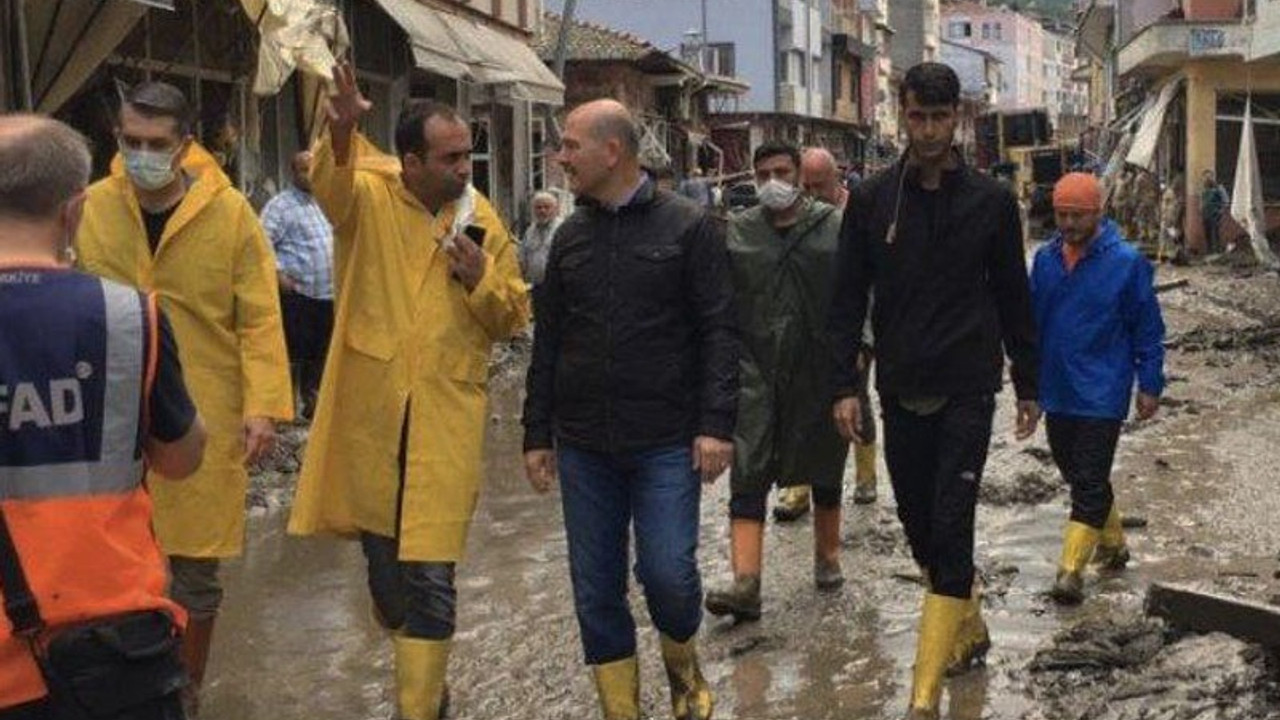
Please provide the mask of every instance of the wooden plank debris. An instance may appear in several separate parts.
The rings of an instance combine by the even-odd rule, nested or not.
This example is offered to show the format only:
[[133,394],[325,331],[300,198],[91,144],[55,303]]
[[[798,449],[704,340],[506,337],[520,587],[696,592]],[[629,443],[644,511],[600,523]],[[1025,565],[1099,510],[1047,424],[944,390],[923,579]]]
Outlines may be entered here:
[[1183,586],[1154,582],[1149,588],[1146,600],[1146,614],[1162,618],[1174,627],[1201,633],[1222,632],[1244,641],[1270,647],[1280,647],[1280,607],[1194,590]]

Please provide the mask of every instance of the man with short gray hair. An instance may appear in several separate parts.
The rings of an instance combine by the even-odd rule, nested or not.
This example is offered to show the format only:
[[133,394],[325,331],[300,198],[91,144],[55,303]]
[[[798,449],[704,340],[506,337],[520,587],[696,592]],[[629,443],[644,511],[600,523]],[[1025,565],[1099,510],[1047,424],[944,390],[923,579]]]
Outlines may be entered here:
[[[69,699],[63,688],[73,686],[86,705],[84,717],[180,720],[182,672],[175,641],[188,617],[166,594],[166,567],[152,529],[151,495],[142,480],[148,466],[155,477],[150,488],[192,474],[201,462],[206,434],[184,384],[172,331],[152,297],[117,283],[76,272],[69,267],[68,247],[82,216],[92,157],[83,136],[60,122],[33,115],[0,115],[0,278],[0,606],[6,621],[0,623],[0,718],[64,718]],[[66,684],[49,688],[45,673],[53,672]],[[38,662],[28,641],[39,637],[42,651]]]
[[520,264],[525,280],[533,289],[535,294],[545,275],[547,257],[550,251],[552,239],[560,225],[559,200],[553,193],[544,190],[536,193],[532,199],[532,210],[535,221],[529,225],[521,242],[519,257]]

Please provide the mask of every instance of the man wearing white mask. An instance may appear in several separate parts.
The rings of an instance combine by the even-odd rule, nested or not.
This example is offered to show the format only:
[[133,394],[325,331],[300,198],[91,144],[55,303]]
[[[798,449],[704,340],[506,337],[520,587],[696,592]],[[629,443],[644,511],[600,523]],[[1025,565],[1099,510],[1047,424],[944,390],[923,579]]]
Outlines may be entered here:
[[814,581],[819,590],[836,590],[844,583],[839,561],[842,478],[849,448],[829,419],[829,375],[832,352],[825,329],[834,278],[833,270],[842,216],[833,205],[802,195],[799,185],[800,153],[797,147],[780,143],[765,143],[754,153],[754,169],[760,205],[731,218],[728,237],[742,346],[741,385],[734,439],[730,506],[733,583],[729,588],[707,594],[706,607],[714,615],[732,615],[736,621],[757,620],[761,612],[760,580],[766,499],[771,486],[812,485],[814,510]]

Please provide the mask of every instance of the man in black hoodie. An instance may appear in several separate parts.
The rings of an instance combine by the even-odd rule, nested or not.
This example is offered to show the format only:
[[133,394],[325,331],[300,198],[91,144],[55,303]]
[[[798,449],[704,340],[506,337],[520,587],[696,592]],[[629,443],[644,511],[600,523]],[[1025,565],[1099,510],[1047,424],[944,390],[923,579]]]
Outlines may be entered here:
[[638,156],[641,136],[633,117],[617,102],[606,100],[584,104],[567,117],[559,156],[579,205],[556,234],[535,309],[538,318],[524,414],[526,471],[534,488],[545,493],[559,475],[576,609],[587,663],[592,666],[606,720],[640,720],[635,625],[627,601],[628,543],[634,525],[636,567],[661,644],[676,719],[710,719],[713,696],[696,663],[695,641],[701,618],[701,586],[696,559],[701,483],[714,481],[730,463],[737,399],[737,346],[733,292],[722,226],[700,206],[657,187],[642,173]]
[[872,324],[877,343],[877,387],[883,408],[884,450],[900,518],[927,584],[915,665],[910,718],[937,718],[943,674],[979,660],[990,645],[973,579],[974,513],[991,435],[996,392],[1001,388],[1004,364],[1002,345],[1012,361],[1011,375],[1018,399],[1017,438],[1030,437],[1038,422],[1036,341],[1018,206],[1014,196],[995,181],[967,167],[953,147],[961,85],[954,71],[942,64],[924,63],[907,71],[899,101],[911,145],[900,162],[854,189],[844,217],[830,327],[836,357],[834,418],[842,434],[851,441],[860,431],[858,387],[866,381],[855,369],[870,292],[875,294]]

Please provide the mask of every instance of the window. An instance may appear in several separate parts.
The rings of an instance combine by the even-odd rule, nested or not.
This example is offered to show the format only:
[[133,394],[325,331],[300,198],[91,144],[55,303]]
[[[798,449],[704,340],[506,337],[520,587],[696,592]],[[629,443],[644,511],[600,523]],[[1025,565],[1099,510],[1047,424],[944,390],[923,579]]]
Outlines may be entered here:
[[[1280,94],[1257,94],[1252,95],[1252,113],[1254,120],[1254,134],[1258,157],[1258,164],[1262,178],[1263,196],[1267,203],[1280,203]],[[1219,94],[1217,103],[1216,176],[1232,193],[1238,158],[1246,100],[1245,94]]]
[[991,24],[983,22],[982,27],[982,39],[987,40],[991,40]]
[[964,21],[954,21],[949,24],[948,33],[949,37],[953,39],[968,38],[972,36],[972,27],[971,23]]
[[732,77],[736,75],[736,45],[732,43],[713,43],[708,45],[708,51],[710,64],[709,73],[713,75]]
[[548,147],[549,139],[547,135],[545,117],[531,116],[529,128],[530,136],[530,169],[529,186],[532,191],[547,189],[547,170],[549,157],[555,149]]
[[473,138],[472,169],[472,183],[476,188],[487,196],[491,196],[491,188],[492,152],[490,132],[491,122],[488,117],[471,119],[471,129]]
[[1002,23],[996,22],[994,25],[994,36],[996,40],[1003,40]]

